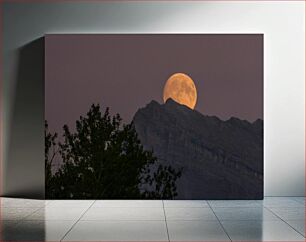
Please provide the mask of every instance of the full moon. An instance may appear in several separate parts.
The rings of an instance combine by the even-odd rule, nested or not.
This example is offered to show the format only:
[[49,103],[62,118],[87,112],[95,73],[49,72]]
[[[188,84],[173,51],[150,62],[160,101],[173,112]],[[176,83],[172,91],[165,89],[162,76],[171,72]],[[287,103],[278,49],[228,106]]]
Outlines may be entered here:
[[192,79],[187,75],[183,73],[175,73],[169,77],[164,87],[163,95],[163,99],[164,103],[170,98],[171,98],[175,101],[180,104],[185,105],[191,109],[194,109],[197,99],[197,91],[194,83]]

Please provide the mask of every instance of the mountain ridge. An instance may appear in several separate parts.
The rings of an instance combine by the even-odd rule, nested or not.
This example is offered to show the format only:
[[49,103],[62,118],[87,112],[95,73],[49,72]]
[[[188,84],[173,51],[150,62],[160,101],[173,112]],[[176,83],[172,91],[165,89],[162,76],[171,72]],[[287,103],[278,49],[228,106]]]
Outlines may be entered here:
[[205,117],[215,118],[221,121],[226,122],[230,121],[231,120],[237,120],[249,123],[250,124],[254,124],[258,122],[263,122],[263,119],[258,118],[252,122],[244,119],[242,119],[232,116],[229,118],[225,120],[223,120],[218,117],[214,115],[211,115],[213,116],[203,114],[198,111],[194,109],[190,109],[188,106],[178,103],[171,98],[168,98],[164,104],[161,104],[155,100],[151,100],[145,107],[138,109],[139,110],[143,109],[151,105],[157,105],[161,106],[168,105],[173,105],[173,104],[190,110],[196,112]]
[[[135,114],[133,120],[138,135],[145,149],[153,150],[155,155],[165,164],[170,165],[176,168],[183,168],[183,173],[182,177],[178,183],[178,198],[187,199],[214,199],[232,198],[234,199],[244,197],[251,199],[262,198],[263,152],[263,120],[259,119],[253,122],[232,117],[224,121],[215,116],[208,116],[177,103],[173,99],[168,99],[165,104],[160,104],[153,100],[143,108],[140,108]],[[227,193],[221,192],[227,189]]]

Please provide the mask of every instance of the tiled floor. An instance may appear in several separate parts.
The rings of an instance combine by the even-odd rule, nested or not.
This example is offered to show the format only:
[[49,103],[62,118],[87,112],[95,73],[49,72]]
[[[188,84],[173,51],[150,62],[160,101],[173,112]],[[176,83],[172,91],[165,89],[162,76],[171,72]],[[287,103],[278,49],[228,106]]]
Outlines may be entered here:
[[111,200],[76,200],[62,201],[56,200],[50,201],[1,198],[0,225],[1,240],[36,241],[161,241],[298,241],[305,241],[305,197],[267,197],[262,201],[217,201],[183,200],[165,201],[157,200],[153,201]]

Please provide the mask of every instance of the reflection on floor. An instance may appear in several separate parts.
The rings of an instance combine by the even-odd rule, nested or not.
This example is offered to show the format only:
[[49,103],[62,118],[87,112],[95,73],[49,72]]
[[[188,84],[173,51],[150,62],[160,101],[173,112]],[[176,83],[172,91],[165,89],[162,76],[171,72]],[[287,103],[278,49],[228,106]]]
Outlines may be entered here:
[[243,241],[305,241],[305,197],[267,197],[262,201],[231,201],[177,200],[173,201],[163,200],[148,201],[132,200],[77,200],[61,201],[57,200],[49,201],[5,198],[1,198],[1,221],[0,228],[2,240],[68,241]]

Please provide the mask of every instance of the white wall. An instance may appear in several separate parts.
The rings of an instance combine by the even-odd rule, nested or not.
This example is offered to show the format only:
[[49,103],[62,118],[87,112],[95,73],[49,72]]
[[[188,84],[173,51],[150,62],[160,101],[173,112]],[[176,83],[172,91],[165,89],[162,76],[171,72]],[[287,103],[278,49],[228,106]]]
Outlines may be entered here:
[[[304,74],[305,62],[305,12],[304,2],[284,1],[275,1],[265,2],[249,1],[243,2],[239,1],[167,2],[136,2],[93,2],[83,3],[79,2],[47,3],[5,3],[3,11],[4,15],[4,54],[3,113],[2,117],[4,134],[3,139],[4,144],[3,161],[4,185],[3,194],[17,196],[26,191],[37,193],[43,196],[44,179],[43,172],[44,152],[39,144],[43,141],[42,137],[43,127],[29,124],[43,122],[43,109],[41,105],[36,107],[34,101],[30,106],[25,103],[24,109],[31,111],[31,118],[24,121],[20,114],[18,120],[13,120],[14,105],[16,105],[16,72],[18,65],[18,48],[48,33],[264,33],[265,50],[264,61],[264,79],[265,83],[264,96],[265,152],[265,169],[264,173],[265,195],[272,196],[297,196],[304,195],[305,159],[305,78]],[[27,123],[33,132],[31,146],[23,147],[29,140],[21,135],[11,135],[11,130]],[[37,95],[30,88],[24,91],[29,93],[29,97]]]

